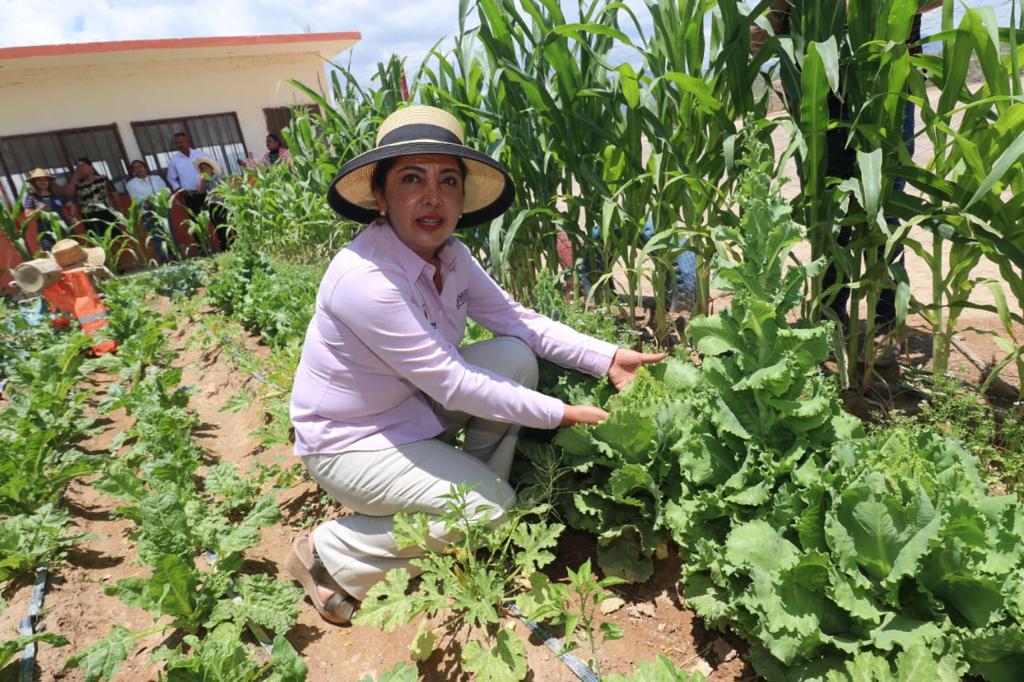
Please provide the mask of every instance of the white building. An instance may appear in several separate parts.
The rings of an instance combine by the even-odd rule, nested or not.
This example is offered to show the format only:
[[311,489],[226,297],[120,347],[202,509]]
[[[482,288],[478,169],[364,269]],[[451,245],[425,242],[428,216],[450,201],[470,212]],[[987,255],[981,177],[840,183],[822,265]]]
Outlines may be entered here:
[[277,132],[288,120],[290,106],[313,106],[307,96],[287,82],[292,79],[315,88],[324,82],[325,60],[330,60],[362,39],[358,31],[272,35],[123,41],[0,48],[0,195],[11,198],[33,167],[46,168],[63,183],[77,157],[86,157],[123,192],[131,159],[144,159],[153,171],[165,169],[174,132],[186,131],[195,146],[218,160],[227,170],[235,170],[248,153],[263,154],[267,132]]

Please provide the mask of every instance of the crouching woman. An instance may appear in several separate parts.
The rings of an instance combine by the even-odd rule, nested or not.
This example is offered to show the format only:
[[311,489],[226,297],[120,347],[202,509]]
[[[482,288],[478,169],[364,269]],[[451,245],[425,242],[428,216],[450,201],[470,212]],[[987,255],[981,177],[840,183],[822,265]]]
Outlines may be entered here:
[[[328,192],[328,203],[342,216],[368,226],[335,256],[321,282],[294,383],[291,405],[297,452],[319,486],[355,513],[325,523],[295,541],[286,568],[301,583],[320,616],[333,623],[347,623],[356,605],[389,570],[402,567],[416,574],[409,561],[419,553],[418,548],[397,549],[393,533],[394,513],[442,513],[445,495],[459,482],[473,486],[467,505],[487,505],[496,521],[515,499],[508,480],[520,426],[542,428],[597,423],[608,415],[598,407],[566,404],[535,391],[538,375],[536,356],[597,376],[607,375],[618,389],[632,379],[643,364],[660,360],[664,355],[643,354],[586,336],[519,305],[486,274],[469,250],[454,235],[458,229],[482,224],[504,213],[515,197],[511,181],[501,164],[463,144],[462,127],[452,115],[433,107],[411,106],[391,114],[379,129],[376,147],[343,165]],[[460,346],[468,317],[496,334],[492,340]],[[439,548],[452,539],[439,528],[433,537]],[[450,437],[464,428],[462,448],[449,445]]]

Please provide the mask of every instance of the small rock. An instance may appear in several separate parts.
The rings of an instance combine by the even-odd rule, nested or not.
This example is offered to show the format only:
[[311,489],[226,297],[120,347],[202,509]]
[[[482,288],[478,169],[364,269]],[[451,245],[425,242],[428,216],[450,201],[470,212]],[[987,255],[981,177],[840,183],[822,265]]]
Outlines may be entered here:
[[627,610],[627,613],[630,617],[639,619],[644,617],[651,618],[655,618],[655,606],[649,602],[641,602],[630,606]]
[[712,649],[720,661],[729,661],[736,657],[737,653],[729,643],[722,638],[717,638],[712,645]]
[[617,597],[613,597],[601,602],[599,606],[601,613],[607,615],[617,611],[625,605],[625,601],[622,599]]
[[736,650],[726,641],[720,637],[714,641],[711,646],[719,660],[731,660],[736,657]]
[[698,671],[706,677],[710,675],[714,672],[714,669],[705,659],[698,657],[693,665],[688,669],[691,671]]
[[659,632],[663,632],[664,631],[666,626],[664,623],[660,623],[659,625],[658,623],[657,629]]

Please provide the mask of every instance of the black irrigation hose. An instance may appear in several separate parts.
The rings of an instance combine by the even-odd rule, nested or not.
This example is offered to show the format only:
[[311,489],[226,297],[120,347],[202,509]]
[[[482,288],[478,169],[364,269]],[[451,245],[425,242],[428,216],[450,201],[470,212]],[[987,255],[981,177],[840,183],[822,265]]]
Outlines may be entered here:
[[583,682],[600,682],[598,675],[570,652],[564,652],[564,645],[540,624],[526,618],[516,606],[512,605],[509,610],[532,631],[539,637],[544,640],[544,644]]
[[[41,611],[44,593],[46,588],[48,572],[46,566],[36,569],[36,576],[32,599],[27,616],[20,621],[18,633],[22,636],[31,636],[34,632],[35,621]],[[19,682],[32,682],[34,677],[36,644],[31,642],[25,648],[22,653]]]

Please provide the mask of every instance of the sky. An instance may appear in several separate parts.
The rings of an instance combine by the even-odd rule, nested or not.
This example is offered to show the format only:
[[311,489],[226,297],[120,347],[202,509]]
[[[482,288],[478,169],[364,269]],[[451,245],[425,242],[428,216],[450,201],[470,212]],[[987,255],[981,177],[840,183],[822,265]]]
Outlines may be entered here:
[[[406,55],[410,69],[415,69],[438,39],[449,45],[458,28],[458,0],[61,0],[0,0],[0,25],[6,28],[0,35],[0,47],[98,41],[283,33],[359,31],[363,38],[353,49],[342,54],[339,61],[352,69],[366,84],[378,61],[384,61],[392,54]],[[628,0],[628,4],[642,8],[644,0]],[[576,0],[563,0],[563,6],[576,8]]]
[[[279,33],[359,31],[363,38],[353,49],[340,55],[340,63],[350,66],[362,83],[367,84],[377,62],[394,53],[406,57],[408,70],[413,70],[438,40],[447,46],[458,29],[458,0],[0,0],[0,47],[77,42]],[[1010,3],[1022,0],[967,0],[967,6],[994,5],[1004,24],[1008,20]],[[927,34],[931,25],[937,26],[938,13],[934,11],[924,27]],[[577,0],[561,0],[568,14],[577,6]],[[627,4],[637,8],[644,7],[644,0],[627,0]]]

